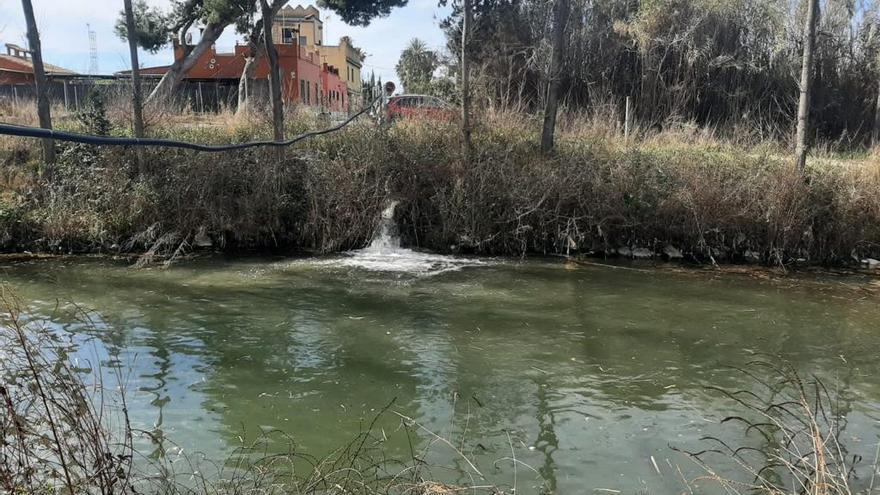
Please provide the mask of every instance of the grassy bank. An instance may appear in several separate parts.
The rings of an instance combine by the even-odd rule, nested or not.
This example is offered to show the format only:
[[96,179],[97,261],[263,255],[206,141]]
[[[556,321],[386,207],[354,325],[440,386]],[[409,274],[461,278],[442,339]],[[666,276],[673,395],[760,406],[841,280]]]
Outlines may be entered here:
[[[370,239],[382,206],[391,198],[401,200],[397,215],[406,244],[437,251],[500,255],[547,254],[651,255],[698,260],[845,264],[880,255],[880,155],[842,157],[823,152],[809,162],[806,179],[794,173],[788,152],[777,144],[725,139],[705,129],[669,126],[661,135],[643,132],[629,142],[596,116],[564,117],[557,151],[550,157],[537,153],[538,123],[523,115],[484,115],[476,132],[474,163],[465,167],[459,152],[459,135],[454,125],[425,122],[398,123],[384,132],[367,121],[282,151],[256,150],[217,154],[161,149],[96,148],[64,144],[52,178],[40,178],[38,142],[14,138],[0,138],[0,249],[7,251],[72,252],[136,252],[171,253],[201,245],[224,250],[271,250],[329,252],[360,247]],[[231,142],[266,136],[268,129],[258,118],[222,115],[212,120],[165,119],[171,124],[152,126],[152,134],[199,142]],[[291,118],[291,132],[322,124],[312,118]],[[70,119],[61,125],[77,130],[82,124]]]

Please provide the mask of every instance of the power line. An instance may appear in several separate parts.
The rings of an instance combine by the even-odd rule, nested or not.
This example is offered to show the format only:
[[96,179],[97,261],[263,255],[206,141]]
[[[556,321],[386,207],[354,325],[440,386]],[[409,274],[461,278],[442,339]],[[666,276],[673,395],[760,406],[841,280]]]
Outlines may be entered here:
[[217,152],[237,150],[266,146],[285,147],[310,138],[340,130],[371,109],[378,98],[343,122],[333,127],[321,130],[304,133],[286,141],[257,141],[226,145],[206,145],[166,139],[136,138],[130,138],[92,135],[2,123],[0,123],[0,135],[7,135],[23,137],[56,139],[55,140],[95,145],[136,146],[154,146],[187,149],[208,152]]

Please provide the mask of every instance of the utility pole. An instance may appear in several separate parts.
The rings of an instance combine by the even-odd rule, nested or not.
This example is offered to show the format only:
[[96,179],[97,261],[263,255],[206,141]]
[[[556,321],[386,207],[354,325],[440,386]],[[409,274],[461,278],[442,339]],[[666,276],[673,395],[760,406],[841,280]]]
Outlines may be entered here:
[[552,58],[549,73],[549,87],[548,96],[545,108],[541,142],[541,150],[545,153],[549,152],[554,146],[555,128],[558,106],[559,95],[561,88],[563,57],[565,41],[565,28],[568,20],[570,8],[569,0],[556,0],[555,6],[552,47]]
[[[40,40],[32,5],[31,0],[22,0],[22,4],[27,27],[27,36],[34,73],[35,86],[37,97],[37,109],[40,127],[44,129],[52,129],[50,109],[47,92],[48,88],[48,81],[46,77],[42,57]],[[55,160],[54,143],[52,139],[42,139],[44,160],[47,166],[44,171],[51,176],[51,169],[48,165],[54,164]]]
[[470,115],[471,111],[468,46],[472,21],[472,4],[471,0],[463,0],[463,18],[461,38],[461,73],[462,95],[462,142],[464,158],[464,162],[467,166],[471,165],[472,152],[471,127]]
[[141,84],[138,57],[137,44],[137,36],[135,26],[134,14],[132,6],[132,0],[124,0],[127,35],[129,45],[131,62],[132,101],[133,115],[133,132],[135,137],[140,138],[144,137],[144,130]]
[[800,92],[796,138],[796,167],[801,173],[805,170],[807,154],[807,136],[809,132],[809,120],[813,65],[813,53],[815,45],[816,31],[819,15],[819,9],[818,0],[807,0],[808,6],[804,28],[803,39],[803,52],[802,69],[800,83]]

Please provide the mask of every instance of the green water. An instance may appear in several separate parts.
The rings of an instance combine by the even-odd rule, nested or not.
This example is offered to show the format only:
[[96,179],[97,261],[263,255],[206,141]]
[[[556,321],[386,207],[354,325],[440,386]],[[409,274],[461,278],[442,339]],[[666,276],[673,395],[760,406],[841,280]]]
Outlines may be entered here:
[[[589,493],[595,489],[619,490],[623,493],[681,493],[684,489],[678,469],[689,479],[702,471],[669,446],[698,450],[705,434],[735,440],[739,434],[718,422],[731,413],[732,404],[705,386],[754,389],[757,384],[728,366],[744,366],[764,352],[789,361],[804,373],[817,373],[842,394],[846,452],[866,457],[859,482],[866,485],[880,433],[880,363],[880,309],[877,297],[855,287],[865,280],[761,281],[739,276],[566,265],[558,261],[493,261],[427,276],[406,272],[370,271],[335,260],[210,260],[187,262],[170,269],[133,270],[118,263],[80,260],[4,264],[0,272],[38,316],[46,317],[59,329],[80,335],[82,357],[123,365],[134,426],[154,433],[154,440],[139,436],[138,447],[146,454],[181,449],[221,460],[242,440],[276,429],[289,433],[300,451],[319,456],[347,442],[393,399],[392,409],[453,440],[480,468],[489,483],[513,485],[512,453],[541,474],[519,464],[516,493],[537,493],[543,482],[559,493]],[[469,478],[441,467],[468,469],[457,454],[437,443],[426,456],[440,478],[465,483]],[[408,443],[400,438],[399,419],[388,413],[377,424],[387,434],[389,455],[406,456]],[[95,325],[87,328],[61,315],[71,302],[93,310]],[[432,437],[422,430],[415,440],[421,449]]]

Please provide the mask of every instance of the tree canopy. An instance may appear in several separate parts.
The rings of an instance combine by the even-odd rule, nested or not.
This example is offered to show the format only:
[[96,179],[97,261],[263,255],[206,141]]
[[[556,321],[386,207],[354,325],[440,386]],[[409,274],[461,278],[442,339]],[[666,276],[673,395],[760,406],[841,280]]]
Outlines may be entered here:
[[[137,0],[133,5],[133,10],[135,22],[135,36],[137,44],[142,48],[152,53],[156,53],[169,42],[171,33],[168,16],[156,7],[150,7],[145,0]],[[115,23],[115,34],[123,40],[128,40],[128,31],[126,26],[125,13],[123,9]]]
[[390,13],[393,8],[405,6],[409,0],[319,0],[318,3],[320,7],[328,9],[334,12],[346,23],[350,25],[365,26],[369,24],[373,19],[386,16]]
[[[792,133],[796,113],[804,19],[807,11],[806,0],[572,0],[562,71],[562,102],[569,108],[620,113],[625,97],[631,97],[636,118],[645,125],[660,127],[682,122],[753,129],[756,136],[785,138]],[[815,51],[815,93],[811,104],[817,136],[833,139],[866,140],[873,125],[880,75],[880,0],[821,0],[822,10]],[[542,109],[547,91],[553,1],[535,0],[474,0],[474,30],[468,45],[474,65],[475,99],[489,105]],[[452,14],[441,23],[447,35],[448,52],[456,56],[460,51],[461,10],[454,1]]]
[[428,49],[426,44],[421,40],[415,37],[403,51],[396,66],[396,71],[405,90],[410,93],[430,93],[433,75],[439,64],[439,58],[435,52]]

